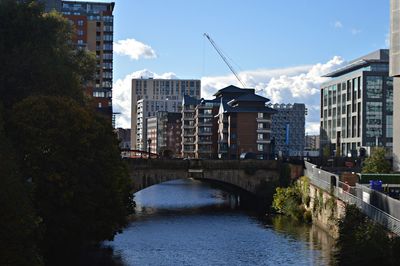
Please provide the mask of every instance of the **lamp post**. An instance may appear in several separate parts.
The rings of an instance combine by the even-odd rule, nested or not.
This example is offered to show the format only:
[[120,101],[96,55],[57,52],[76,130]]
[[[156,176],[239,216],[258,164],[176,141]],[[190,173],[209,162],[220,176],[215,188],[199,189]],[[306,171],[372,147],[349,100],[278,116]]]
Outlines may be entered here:
[[148,159],[152,158],[151,157],[151,142],[152,142],[151,138],[148,138],[147,142],[148,144]]

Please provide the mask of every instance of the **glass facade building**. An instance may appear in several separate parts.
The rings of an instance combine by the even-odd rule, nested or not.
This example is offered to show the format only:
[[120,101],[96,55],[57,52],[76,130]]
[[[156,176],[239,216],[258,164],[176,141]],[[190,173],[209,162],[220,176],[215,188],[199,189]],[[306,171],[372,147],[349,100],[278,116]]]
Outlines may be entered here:
[[324,76],[332,78],[321,85],[321,146],[330,145],[335,152],[343,156],[355,156],[360,150],[360,148],[365,148],[368,153],[373,146],[382,146],[387,148],[389,153],[392,151],[393,141],[393,81],[389,74],[389,50],[382,49],[355,60],[343,67]]

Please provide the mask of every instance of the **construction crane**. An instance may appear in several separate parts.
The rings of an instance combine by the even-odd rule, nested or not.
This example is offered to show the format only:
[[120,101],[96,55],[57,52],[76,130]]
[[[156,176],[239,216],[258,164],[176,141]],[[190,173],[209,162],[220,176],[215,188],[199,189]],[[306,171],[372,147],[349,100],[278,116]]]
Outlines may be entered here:
[[244,89],[246,86],[244,82],[240,79],[236,71],[235,70],[228,61],[228,60],[226,57],[218,47],[211,37],[206,33],[202,34],[207,38],[218,53],[227,65],[231,71],[235,76],[239,82],[240,82]]

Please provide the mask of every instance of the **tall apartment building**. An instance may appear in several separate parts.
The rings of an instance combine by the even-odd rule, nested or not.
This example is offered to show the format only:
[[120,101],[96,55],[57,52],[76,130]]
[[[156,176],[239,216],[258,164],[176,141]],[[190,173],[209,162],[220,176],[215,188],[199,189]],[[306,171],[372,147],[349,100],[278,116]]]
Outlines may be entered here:
[[132,79],[131,117],[131,145],[132,149],[147,150],[147,127],[146,118],[153,116],[155,116],[157,111],[181,112],[183,95],[189,95],[199,100],[201,87],[200,80],[154,79],[153,78],[145,79],[140,79]]
[[230,86],[218,91],[215,95],[220,102],[219,112],[217,116],[218,120],[218,157],[225,159],[237,159],[243,153],[254,153],[259,159],[265,159],[269,157],[271,150],[270,144],[271,124],[271,117],[276,111],[266,106],[269,99],[263,97],[255,94],[253,89],[241,89],[234,86]]
[[339,154],[344,156],[349,155],[356,155],[358,150],[362,147],[366,148],[367,152],[374,146],[381,146],[386,147],[391,151],[393,140],[393,82],[392,78],[388,76],[389,66],[389,50],[383,49],[376,51],[350,62],[345,66],[324,76],[332,78],[321,85],[321,132],[320,136],[321,140],[321,145],[330,145]]
[[112,115],[112,89],[113,67],[113,18],[114,2],[94,2],[72,1],[50,0],[44,0],[47,11],[48,10],[54,9],[62,13],[64,17],[68,19],[73,26],[75,30],[72,40],[78,49],[87,49],[95,53],[97,61],[95,79],[86,86],[86,94],[90,96],[93,100],[94,107],[99,112],[106,115],[111,121]]
[[284,156],[302,156],[303,154],[305,143],[305,121],[306,109],[305,104],[293,103],[295,104],[268,104],[269,107],[277,111],[272,117],[271,132],[271,140],[273,140],[273,149],[275,154],[280,154]]
[[195,114],[194,118],[195,124],[195,158],[205,159],[209,159],[216,158],[217,152],[217,142],[218,138],[217,133],[217,121],[214,117],[218,114],[220,102],[218,99],[210,100],[201,99],[197,105],[195,109]]
[[130,142],[131,144],[130,135],[130,129],[118,128],[117,129],[116,127],[115,132],[117,135],[117,137],[120,142],[119,147],[122,149],[130,149]]
[[[391,23],[390,32],[390,76],[393,77],[394,84],[393,107],[393,136],[400,136],[400,0],[391,0],[390,11],[390,19]],[[393,139],[393,171],[400,171],[400,138],[398,137]]]
[[195,151],[196,143],[195,145],[196,131],[196,122],[195,118],[196,108],[200,101],[199,99],[186,95],[184,95],[182,102],[182,128],[181,133],[182,147],[181,154],[182,158],[195,158]]
[[181,123],[182,113],[173,113],[160,111],[156,113],[156,116],[147,118],[147,136],[151,141],[150,147],[150,151],[154,153],[161,154],[165,151],[169,152],[171,156],[176,157],[181,157],[181,132],[182,128]]

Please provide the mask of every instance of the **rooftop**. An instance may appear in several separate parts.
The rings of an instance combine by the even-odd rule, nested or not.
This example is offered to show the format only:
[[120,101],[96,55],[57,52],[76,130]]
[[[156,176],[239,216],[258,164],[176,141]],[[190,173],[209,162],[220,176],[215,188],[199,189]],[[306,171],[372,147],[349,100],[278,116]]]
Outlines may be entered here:
[[323,77],[337,77],[350,72],[369,65],[372,63],[389,63],[389,50],[387,49],[381,49],[351,61],[346,65],[334,71],[324,75]]

